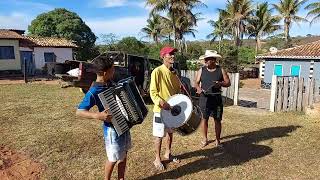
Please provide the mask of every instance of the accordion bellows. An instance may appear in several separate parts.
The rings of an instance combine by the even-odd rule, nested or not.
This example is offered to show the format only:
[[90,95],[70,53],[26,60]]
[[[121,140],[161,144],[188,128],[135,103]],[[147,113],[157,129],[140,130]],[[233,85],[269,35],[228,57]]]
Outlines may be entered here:
[[109,109],[113,117],[111,121],[118,135],[119,136],[130,129],[133,125],[141,124],[147,115],[148,114],[148,110],[142,97],[141,96],[139,91],[132,77],[130,77],[119,81],[117,85],[109,88],[106,90],[98,94],[100,100],[105,109]]

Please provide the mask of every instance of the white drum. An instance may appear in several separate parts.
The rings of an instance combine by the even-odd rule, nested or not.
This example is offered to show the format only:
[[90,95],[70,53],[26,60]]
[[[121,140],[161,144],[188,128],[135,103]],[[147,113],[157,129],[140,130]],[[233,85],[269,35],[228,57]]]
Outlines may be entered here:
[[188,135],[195,131],[198,127],[201,121],[201,111],[199,107],[197,106],[193,106],[193,105],[189,97],[185,95],[181,94],[176,94],[168,99],[167,102],[171,107],[171,109],[170,110],[166,110],[162,109],[161,112],[161,117],[166,127],[174,129],[182,135]]

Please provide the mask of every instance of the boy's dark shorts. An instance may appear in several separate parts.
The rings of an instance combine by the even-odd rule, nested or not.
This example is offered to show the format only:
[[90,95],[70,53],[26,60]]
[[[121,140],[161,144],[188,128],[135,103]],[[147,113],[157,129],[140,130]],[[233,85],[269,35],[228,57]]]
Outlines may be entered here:
[[203,115],[203,119],[207,120],[210,118],[208,117],[213,117],[215,121],[221,121],[222,119],[223,111],[223,107],[222,96],[220,95],[216,95],[210,96],[212,95],[206,96],[202,94],[201,93],[199,101],[199,105],[201,109]]

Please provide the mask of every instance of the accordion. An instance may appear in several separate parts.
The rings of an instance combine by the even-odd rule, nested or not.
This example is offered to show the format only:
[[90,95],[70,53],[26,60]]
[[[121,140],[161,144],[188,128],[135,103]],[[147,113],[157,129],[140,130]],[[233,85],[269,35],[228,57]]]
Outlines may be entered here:
[[113,86],[102,92],[98,94],[98,96],[104,108],[109,110],[113,116],[111,121],[116,131],[119,136],[130,129],[133,125],[141,124],[147,115],[148,110],[142,97],[141,96],[139,91],[132,77],[131,77],[118,81],[117,85]]

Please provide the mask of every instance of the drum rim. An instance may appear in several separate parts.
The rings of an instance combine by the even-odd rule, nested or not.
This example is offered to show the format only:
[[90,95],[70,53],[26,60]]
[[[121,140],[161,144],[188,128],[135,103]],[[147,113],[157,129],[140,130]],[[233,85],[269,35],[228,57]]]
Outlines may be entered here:
[[[191,118],[192,114],[194,111],[194,106],[191,99],[187,96],[184,94],[179,93],[174,95],[173,95],[167,99],[167,102],[171,99],[177,96],[181,96],[182,95],[186,97],[187,97],[187,98],[189,101],[192,107],[191,110],[189,117],[178,127],[171,127],[169,128],[176,129],[177,129],[182,126],[186,124],[187,121]],[[161,109],[160,113],[161,117],[163,115],[162,112],[165,112],[163,111],[165,110]],[[167,123],[166,122],[162,120],[162,121],[165,125],[165,126],[169,127]]]

